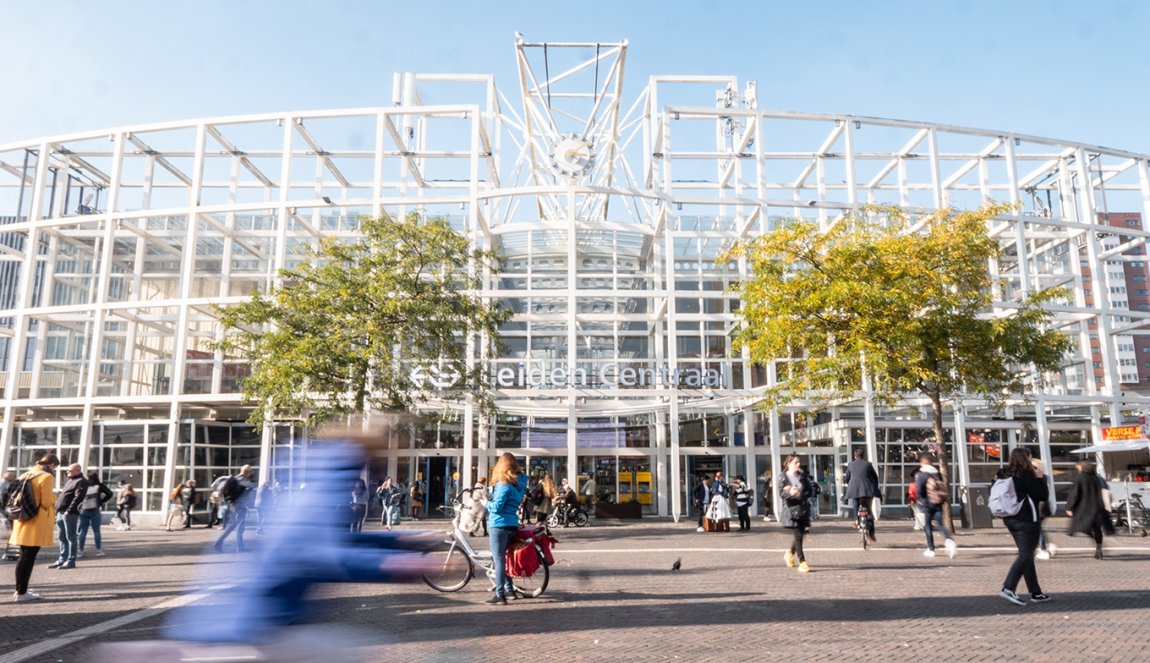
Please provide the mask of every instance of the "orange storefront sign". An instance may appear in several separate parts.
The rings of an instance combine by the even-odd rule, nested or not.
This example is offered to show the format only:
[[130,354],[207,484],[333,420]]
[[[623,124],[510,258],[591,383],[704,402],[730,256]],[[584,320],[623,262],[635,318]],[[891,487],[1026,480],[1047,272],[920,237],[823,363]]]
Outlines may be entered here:
[[1143,435],[1140,425],[1132,426],[1108,427],[1102,428],[1102,440],[1105,442],[1142,439]]

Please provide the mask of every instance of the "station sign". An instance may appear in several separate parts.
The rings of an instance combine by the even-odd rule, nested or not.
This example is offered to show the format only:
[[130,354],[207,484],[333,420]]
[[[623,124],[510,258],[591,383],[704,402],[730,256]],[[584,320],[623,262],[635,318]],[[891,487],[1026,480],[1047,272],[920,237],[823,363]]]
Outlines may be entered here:
[[[681,388],[722,388],[723,376],[719,369],[709,368],[671,368],[667,365],[651,368],[642,368],[613,363],[602,364],[594,374],[583,368],[569,370],[565,364],[534,363],[530,364],[522,363],[515,366],[503,366],[494,369],[490,377],[491,384],[497,388],[559,388],[620,387],[624,388],[665,386]],[[460,376],[452,370],[434,366],[415,366],[409,376],[418,387],[451,388],[460,381]]]

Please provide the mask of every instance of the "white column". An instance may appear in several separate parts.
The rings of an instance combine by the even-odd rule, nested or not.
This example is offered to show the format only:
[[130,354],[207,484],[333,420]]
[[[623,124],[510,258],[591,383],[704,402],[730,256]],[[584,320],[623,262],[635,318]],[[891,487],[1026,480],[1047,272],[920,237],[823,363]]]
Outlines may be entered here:
[[1041,457],[1046,467],[1045,477],[1050,497],[1049,504],[1057,508],[1057,501],[1054,490],[1054,475],[1050,447],[1049,432],[1043,391],[1038,391],[1035,410],[1036,416],[1036,425]]
[[670,432],[670,474],[669,483],[670,489],[668,497],[670,501],[670,512],[674,522],[678,523],[682,513],[682,503],[681,496],[682,492],[680,459],[678,413],[678,401],[677,396],[672,395],[670,400],[668,417]]
[[954,412],[953,449],[953,461],[957,464],[959,484],[964,487],[969,487],[971,480],[969,458],[968,439],[965,418],[965,410],[964,405],[960,400],[955,402],[953,408]]
[[[756,485],[758,473],[756,461],[755,434],[755,417],[753,408],[747,407],[742,410],[743,420],[744,448],[746,471],[746,484],[753,489]],[[762,497],[756,494],[750,505],[750,514],[758,515],[758,505]]]
[[670,504],[669,497],[670,493],[669,470],[667,447],[666,416],[662,410],[657,410],[655,414],[654,437],[656,450],[654,479],[656,484],[656,492],[658,515],[664,517],[670,515]]

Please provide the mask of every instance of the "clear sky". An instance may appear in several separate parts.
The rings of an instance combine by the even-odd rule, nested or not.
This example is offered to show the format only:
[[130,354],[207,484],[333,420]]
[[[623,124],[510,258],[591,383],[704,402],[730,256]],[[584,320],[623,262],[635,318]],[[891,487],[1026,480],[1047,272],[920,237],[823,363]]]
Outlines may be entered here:
[[632,89],[654,74],[731,74],[759,81],[759,107],[902,118],[1034,134],[1150,153],[1150,2],[1106,0],[982,0],[725,2],[712,0],[522,2],[223,0],[152,1],[0,0],[0,143],[132,124],[237,114],[389,105],[393,71],[491,73],[508,94],[515,92],[513,34],[521,30],[530,41],[629,41],[627,77]]

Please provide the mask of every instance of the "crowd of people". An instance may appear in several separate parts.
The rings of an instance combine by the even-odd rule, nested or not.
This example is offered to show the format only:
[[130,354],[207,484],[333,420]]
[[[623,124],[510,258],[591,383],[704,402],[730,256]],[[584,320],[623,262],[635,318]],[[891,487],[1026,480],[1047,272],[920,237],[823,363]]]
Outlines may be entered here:
[[[57,545],[57,556],[47,567],[62,570],[73,569],[86,554],[104,557],[102,529],[104,512],[114,505],[116,530],[132,530],[132,511],[138,507],[138,493],[131,483],[120,481],[113,492],[94,470],[84,473],[79,463],[67,466],[62,486],[56,487],[56,473],[62,462],[53,454],[44,455],[25,473],[7,472],[0,483],[0,493],[6,506],[12,493],[27,480],[36,499],[38,514],[28,519],[1,519],[10,532],[4,556],[17,562],[15,601],[35,600],[38,596],[27,588],[40,548]],[[249,526],[260,532],[281,501],[280,486],[270,479],[258,484],[253,469],[246,464],[234,475],[218,476],[205,491],[191,478],[176,484],[169,496],[170,507],[163,522],[167,531],[192,528],[199,508],[206,528],[221,528],[211,548],[216,551],[251,552],[244,539]],[[544,522],[553,515],[566,525],[568,512],[584,502],[593,507],[596,494],[594,477],[578,493],[565,477],[557,484],[549,474],[530,479],[502,458],[491,478],[479,477],[468,498],[485,506],[486,517],[475,520],[473,535],[490,536],[493,550],[506,546],[503,531],[513,525]],[[1016,448],[997,479],[1011,481],[1012,494],[1021,507],[1002,521],[1019,551],[1004,580],[1000,595],[1014,604],[1026,604],[1016,591],[1024,581],[1032,603],[1050,600],[1038,581],[1035,559],[1049,559],[1057,550],[1043,525],[1054,504],[1048,492],[1044,464],[1022,448]],[[803,543],[817,515],[817,486],[796,455],[786,457],[782,474],[774,480],[766,473],[759,479],[765,521],[775,517],[792,536],[784,555],[784,564],[803,573],[811,571]],[[380,525],[389,531],[398,526],[404,511],[412,520],[420,520],[427,497],[422,475],[405,485],[387,477],[369,487],[363,478],[355,478],[349,487],[341,526],[353,533],[361,532],[372,510],[378,506]],[[950,501],[949,491],[932,455],[924,453],[908,487],[908,499],[915,516],[915,528],[925,532],[924,556],[935,557],[938,536],[947,555],[954,558],[958,547],[942,516]],[[1087,534],[1095,542],[1095,558],[1103,559],[1103,537],[1113,533],[1107,484],[1090,461],[1080,461],[1066,504],[1069,534]],[[750,508],[757,493],[742,475],[726,481],[722,471],[703,477],[691,492],[698,515],[698,531],[730,529],[719,525],[737,513],[739,531],[751,530]],[[854,515],[865,505],[867,517],[856,524],[872,542],[877,542],[874,517],[881,495],[876,470],[860,449],[845,469],[843,501]],[[777,514],[771,512],[777,495],[780,506]],[[87,550],[88,532],[92,534],[93,550]],[[495,595],[506,600],[507,591]]]

